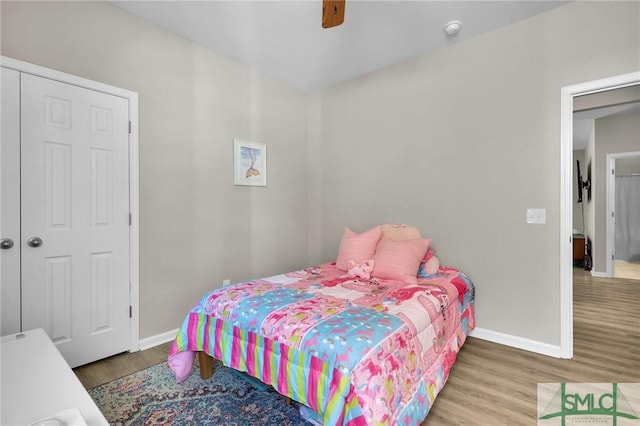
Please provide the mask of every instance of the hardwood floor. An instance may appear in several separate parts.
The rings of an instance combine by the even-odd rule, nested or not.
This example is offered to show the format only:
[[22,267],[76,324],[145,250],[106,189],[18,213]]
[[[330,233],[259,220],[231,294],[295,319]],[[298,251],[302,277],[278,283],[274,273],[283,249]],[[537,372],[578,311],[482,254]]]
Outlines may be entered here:
[[615,260],[614,265],[614,276],[619,278],[623,278],[632,279],[640,281],[640,262],[630,262],[622,260]]
[[156,364],[166,361],[170,343],[166,343],[146,350],[132,353],[125,353],[117,355],[79,367],[74,369],[75,374],[86,389],[90,389],[103,384],[147,368]]
[[[576,268],[574,272],[574,359],[562,360],[517,349],[470,337],[463,347],[451,372],[448,382],[436,400],[423,426],[466,425],[536,425],[537,383],[582,382],[640,382],[640,282],[628,279],[610,279],[594,278],[586,271]],[[169,343],[145,351],[119,355],[75,369],[76,373],[85,387],[90,388],[166,360]]]

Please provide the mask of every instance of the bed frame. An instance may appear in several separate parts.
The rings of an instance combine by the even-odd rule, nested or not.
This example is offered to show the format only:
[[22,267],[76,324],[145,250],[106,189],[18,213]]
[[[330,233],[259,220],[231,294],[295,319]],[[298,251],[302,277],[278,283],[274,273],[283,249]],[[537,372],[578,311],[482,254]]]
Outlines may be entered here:
[[202,351],[198,351],[198,360],[200,372],[200,377],[204,380],[208,379],[212,376],[213,372],[213,357]]

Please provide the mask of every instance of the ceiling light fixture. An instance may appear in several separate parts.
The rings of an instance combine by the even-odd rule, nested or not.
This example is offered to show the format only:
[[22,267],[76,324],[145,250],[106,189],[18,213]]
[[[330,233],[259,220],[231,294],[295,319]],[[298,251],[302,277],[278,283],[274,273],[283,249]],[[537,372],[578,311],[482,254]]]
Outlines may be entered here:
[[456,34],[460,31],[461,25],[461,21],[457,20],[453,20],[446,23],[444,27],[444,31],[448,36],[452,36]]

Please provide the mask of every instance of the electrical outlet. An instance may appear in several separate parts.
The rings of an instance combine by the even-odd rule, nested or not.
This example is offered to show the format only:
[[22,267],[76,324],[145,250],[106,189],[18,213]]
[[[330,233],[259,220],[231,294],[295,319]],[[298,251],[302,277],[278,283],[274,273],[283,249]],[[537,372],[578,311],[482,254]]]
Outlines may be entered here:
[[222,282],[222,286],[227,286],[231,284],[230,281],[230,279],[224,279]]
[[546,209],[536,209],[528,208],[526,214],[526,223],[531,224],[546,224]]

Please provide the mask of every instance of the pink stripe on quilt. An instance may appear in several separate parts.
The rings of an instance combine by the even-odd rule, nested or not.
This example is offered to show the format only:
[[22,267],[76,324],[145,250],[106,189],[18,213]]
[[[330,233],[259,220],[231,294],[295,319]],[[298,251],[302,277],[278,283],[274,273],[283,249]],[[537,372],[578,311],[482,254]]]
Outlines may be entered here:
[[344,426],[366,426],[367,424],[366,420],[365,420],[363,415],[359,416],[354,419],[349,420]]
[[317,403],[318,399],[317,388],[319,381],[319,377],[322,371],[323,362],[319,359],[313,356],[310,361],[310,368],[308,380],[307,393],[307,401],[311,409],[317,412],[319,408]]
[[247,371],[251,376],[255,376],[256,372],[255,371],[255,354],[256,334],[252,332],[248,332],[248,344],[246,354]]
[[279,345],[280,355],[278,373],[278,389],[285,391],[288,391],[287,368],[288,347],[281,343]]
[[263,352],[263,362],[262,381],[268,384],[272,384],[271,377],[271,368],[270,355],[272,351],[272,343],[271,339],[264,338],[264,346],[265,350]]
[[203,347],[202,349],[205,353],[210,354],[210,346],[209,348],[210,340],[210,322],[211,318],[207,315],[206,318],[204,326],[204,330]]
[[213,356],[221,361],[223,358],[221,347],[220,345],[222,334],[223,321],[215,320],[215,324],[214,328],[215,334],[215,339],[214,352]]
[[[329,401],[333,400],[336,396],[335,395],[339,388],[340,379],[342,375],[339,371],[334,369],[332,376],[332,379],[330,384]],[[340,415],[335,424],[344,424],[344,410],[341,410]],[[342,398],[342,395],[337,397]]]
[[235,369],[239,368],[241,356],[240,337],[239,329],[237,327],[233,327],[233,338],[232,342],[231,355],[230,366]]
[[193,313],[189,315],[189,320],[187,328],[187,337],[189,344],[189,348],[191,350],[197,351],[199,349],[196,347],[192,347],[190,346],[193,342],[197,345],[197,333],[198,319],[198,315]]

